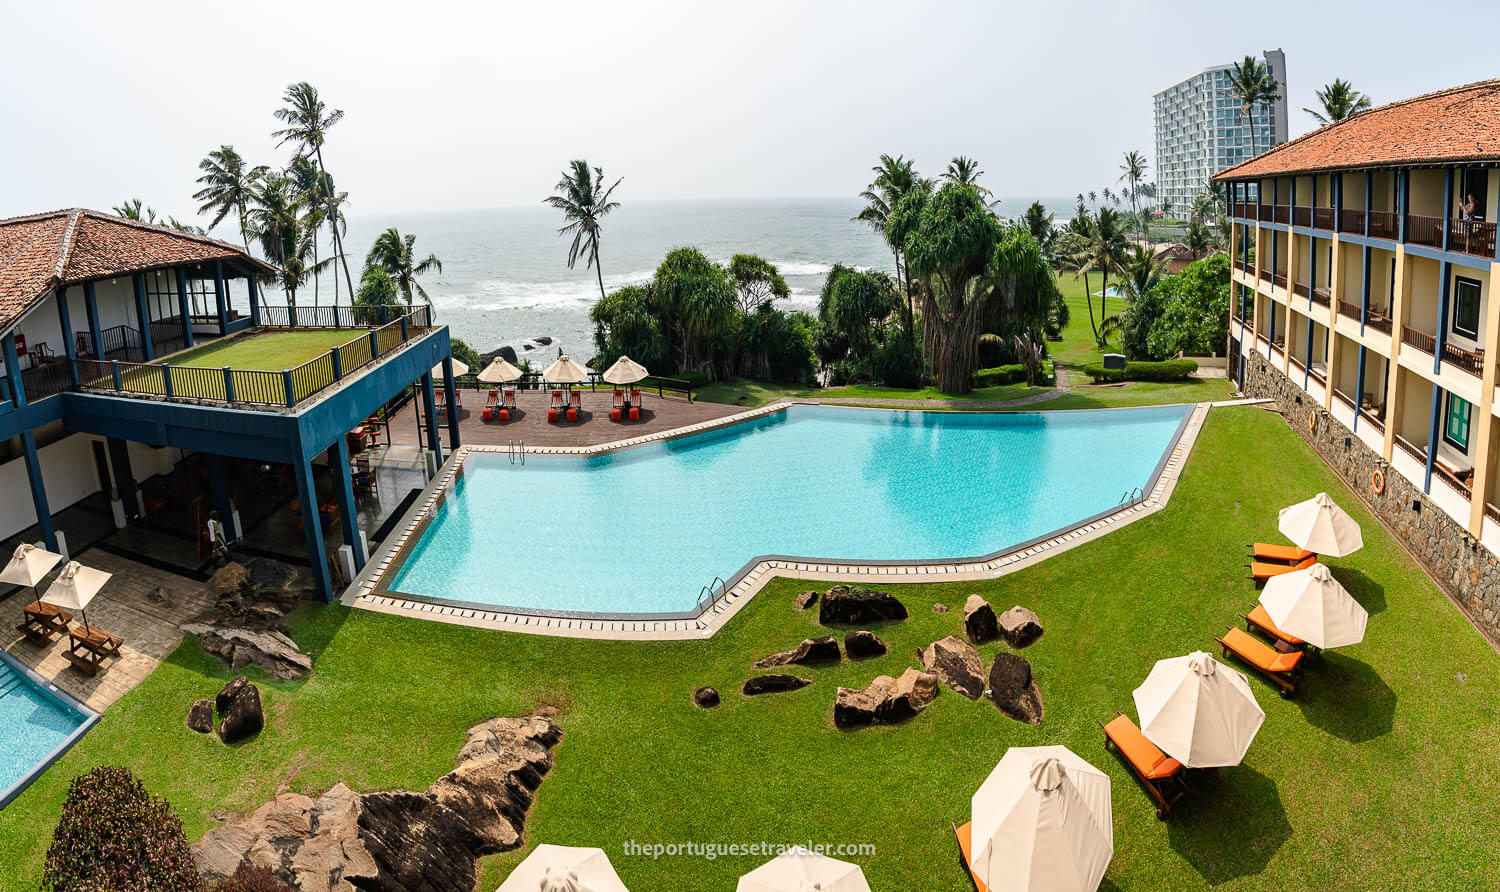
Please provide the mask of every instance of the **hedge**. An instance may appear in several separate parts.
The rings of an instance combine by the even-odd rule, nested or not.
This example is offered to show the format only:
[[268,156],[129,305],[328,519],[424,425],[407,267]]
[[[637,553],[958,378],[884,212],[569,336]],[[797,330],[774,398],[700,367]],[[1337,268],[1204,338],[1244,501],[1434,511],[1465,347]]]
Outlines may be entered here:
[[1145,362],[1129,361],[1123,370],[1106,369],[1099,363],[1092,363],[1084,366],[1084,372],[1096,382],[1137,381],[1169,381],[1184,380],[1193,374],[1198,368],[1197,362],[1189,359],[1177,359],[1158,362]]
[[991,387],[1024,383],[1026,379],[1024,366],[1020,364],[1010,364],[976,371],[973,380],[973,386],[977,388]]

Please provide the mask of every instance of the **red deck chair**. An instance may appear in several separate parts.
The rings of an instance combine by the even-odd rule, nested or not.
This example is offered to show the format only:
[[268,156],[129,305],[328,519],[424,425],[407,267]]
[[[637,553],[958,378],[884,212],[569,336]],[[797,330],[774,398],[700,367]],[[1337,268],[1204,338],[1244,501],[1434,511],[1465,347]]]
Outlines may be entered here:
[[615,389],[613,395],[613,406],[610,415],[611,420],[617,422],[622,420],[622,416],[625,405],[624,395],[623,391],[619,389]]
[[559,414],[564,408],[563,395],[562,391],[553,391],[551,397],[551,401],[548,413],[548,422],[557,422]]
[[581,410],[581,393],[577,391],[571,391],[569,395],[569,403],[566,415],[569,422],[577,422]]

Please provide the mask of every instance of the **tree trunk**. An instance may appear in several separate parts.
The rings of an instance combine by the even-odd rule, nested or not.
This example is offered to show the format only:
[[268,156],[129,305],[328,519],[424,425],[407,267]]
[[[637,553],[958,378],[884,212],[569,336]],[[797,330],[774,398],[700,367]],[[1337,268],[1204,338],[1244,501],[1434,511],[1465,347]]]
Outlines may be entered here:
[[938,360],[937,367],[938,387],[943,393],[956,394],[968,393],[972,388],[973,376],[978,367],[978,352],[979,324],[981,300],[971,299],[954,319],[942,318],[934,320],[940,331],[937,353]]
[[1092,303],[1092,294],[1087,271],[1085,269],[1083,276],[1085,283],[1085,290],[1089,313],[1091,328],[1097,345],[1099,338],[1098,328],[1095,324]]
[[[1101,296],[1100,323],[1100,329],[1102,333],[1107,314],[1108,271],[1107,267],[1101,270],[1102,275]],[[1106,344],[1101,336],[1098,341],[1102,347]]]
[[[341,237],[338,231],[336,218],[333,222],[333,235],[336,250],[339,256],[347,285],[352,297],[354,293],[354,288],[348,266],[346,253],[343,249]],[[320,173],[326,181],[326,172],[321,153],[321,144],[315,149]]]

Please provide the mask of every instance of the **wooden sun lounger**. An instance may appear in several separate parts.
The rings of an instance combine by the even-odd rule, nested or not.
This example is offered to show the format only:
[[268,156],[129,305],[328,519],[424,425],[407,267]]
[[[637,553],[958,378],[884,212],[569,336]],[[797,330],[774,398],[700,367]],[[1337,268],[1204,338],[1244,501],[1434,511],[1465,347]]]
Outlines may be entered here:
[[1316,555],[1295,564],[1268,563],[1256,561],[1250,565],[1250,578],[1257,582],[1261,582],[1272,577],[1310,568],[1316,561]]
[[1310,658],[1317,649],[1304,640],[1288,634],[1278,628],[1263,605],[1256,604],[1249,613],[1239,615],[1246,621],[1246,631],[1259,631],[1280,644],[1281,648],[1308,651]]
[[613,402],[610,414],[610,419],[617,422],[623,420],[627,406],[624,392],[619,389],[615,389],[613,393]]
[[571,391],[566,416],[568,421],[573,422],[578,421],[581,410],[581,393],[578,391]]
[[1297,564],[1310,559],[1316,559],[1316,553],[1294,546],[1285,546],[1258,542],[1251,545],[1253,560],[1260,562],[1268,562],[1292,564]]
[[977,892],[989,892],[988,888],[972,868],[972,822],[954,828],[954,832],[958,842],[963,866],[969,873]]
[[481,416],[483,420],[487,421],[495,419],[498,415],[499,393],[497,390],[491,390],[487,395],[485,404]]
[[1282,697],[1288,697],[1294,692],[1302,674],[1304,653],[1300,651],[1285,653],[1279,652],[1239,628],[1229,628],[1223,638],[1216,638],[1225,656],[1231,653],[1276,684]]
[[514,389],[504,390],[503,397],[502,407],[512,412],[516,412],[516,394]]
[[548,422],[556,422],[559,416],[559,412],[564,409],[564,404],[563,393],[560,391],[553,391],[548,412]]
[[1105,750],[1113,744],[1131,770],[1157,803],[1156,813],[1157,819],[1164,819],[1174,804],[1186,794],[1187,787],[1183,778],[1183,766],[1177,759],[1168,756],[1146,737],[1128,716],[1120,712],[1109,724],[1099,723],[1106,736]]
[[86,634],[80,627],[72,626],[68,632],[70,641],[68,650],[65,654],[74,667],[91,676],[95,675],[105,659],[118,655],[123,639],[91,625]]
[[27,640],[37,644],[47,645],[53,635],[66,631],[68,624],[71,620],[71,614],[51,604],[36,601],[23,607],[23,622],[16,627]]

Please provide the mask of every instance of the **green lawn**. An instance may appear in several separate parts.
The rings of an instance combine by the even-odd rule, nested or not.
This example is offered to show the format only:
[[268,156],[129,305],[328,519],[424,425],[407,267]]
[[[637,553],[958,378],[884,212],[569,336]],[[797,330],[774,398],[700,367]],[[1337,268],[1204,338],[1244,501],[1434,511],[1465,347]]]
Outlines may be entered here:
[[[910,621],[876,630],[892,647],[882,659],[802,670],[816,683],[798,692],[745,699],[737,693],[755,658],[821,632],[813,615],[792,609],[797,580],[775,581],[712,639],[694,642],[597,642],[475,630],[333,607],[309,607],[292,618],[291,631],[316,657],[315,673],[300,684],[258,680],[263,685],[269,726],[257,739],[230,749],[184,728],[190,702],[213,693],[232,674],[188,644],[107,712],[100,724],[0,816],[0,889],[32,889],[70,777],[98,763],[126,764],[181,811],[190,838],[286,789],[315,795],[341,779],[362,790],[425,787],[451,767],[469,724],[545,704],[558,708],[565,735],[530,817],[529,842],[603,846],[633,889],[729,889],[753,859],[642,858],[623,855],[622,843],[820,841],[875,844],[879,854],[862,860],[874,889],[969,890],[949,827],[967,819],[970,796],[1009,745],[1066,744],[1112,776],[1116,852],[1104,888],[1362,888],[1445,889],[1493,887],[1500,761],[1500,658],[1279,417],[1255,408],[1214,409],[1167,509],[1017,574],[993,581],[891,587],[911,609]],[[1372,613],[1366,642],[1325,655],[1294,700],[1283,701],[1259,678],[1250,682],[1268,717],[1244,765],[1199,776],[1190,799],[1166,822],[1155,821],[1149,800],[1114,756],[1104,753],[1097,721],[1132,708],[1130,694],[1155,660],[1206,647],[1256,596],[1244,573],[1244,543],[1274,535],[1276,509],[1320,490],[1330,491],[1364,527],[1366,548],[1332,564],[1337,576]],[[1026,652],[1046,701],[1046,719],[1033,729],[945,689],[927,711],[904,726],[840,732],[830,724],[834,689],[912,666],[913,649],[959,629],[958,613],[932,614],[933,601],[958,608],[970,592],[984,593],[999,610],[1020,602],[1038,611],[1047,634]],[[493,889],[525,851],[489,858],[479,889]],[[699,683],[718,686],[726,701],[714,712],[695,709],[688,696]],[[1275,463],[1244,461],[1246,443]],[[981,648],[987,664],[999,647]]]
[[177,353],[160,361],[176,365],[216,368],[227,366],[237,369],[278,371],[292,369],[367,332],[363,329],[318,329],[277,331],[240,335]]
[[783,384],[740,378],[735,378],[713,383],[694,391],[693,398],[700,401],[750,407],[757,407],[783,398],[807,396],[822,392],[799,384]]

